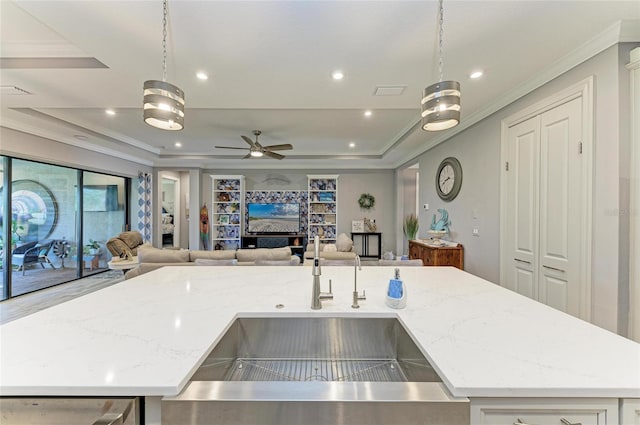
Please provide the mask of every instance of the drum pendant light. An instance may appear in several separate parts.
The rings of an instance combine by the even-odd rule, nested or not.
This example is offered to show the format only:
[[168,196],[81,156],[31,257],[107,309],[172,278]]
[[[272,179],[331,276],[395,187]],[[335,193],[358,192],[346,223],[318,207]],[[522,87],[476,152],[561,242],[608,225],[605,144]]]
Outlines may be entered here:
[[144,82],[143,90],[144,100],[144,120],[148,125],[165,130],[182,130],[184,127],[184,93],[181,89],[174,85],[166,82],[166,75],[167,49],[166,45],[167,31],[167,0],[163,0],[163,37],[162,41],[163,53],[163,77],[162,81],[154,80],[148,80]]
[[447,129],[456,126],[460,120],[460,83],[456,81],[443,81],[443,0],[439,0],[439,30],[438,34],[439,40],[439,82],[432,85],[424,89],[422,101],[422,129],[426,131],[438,131]]

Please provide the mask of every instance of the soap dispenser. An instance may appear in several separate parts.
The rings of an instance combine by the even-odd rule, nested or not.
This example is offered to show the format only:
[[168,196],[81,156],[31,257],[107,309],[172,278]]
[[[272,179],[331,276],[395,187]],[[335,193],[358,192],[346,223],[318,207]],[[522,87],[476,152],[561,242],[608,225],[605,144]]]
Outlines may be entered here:
[[397,267],[395,270],[395,275],[393,279],[390,279],[386,296],[386,305],[392,308],[397,309],[403,309],[406,305],[406,289],[403,282],[400,278],[400,271]]

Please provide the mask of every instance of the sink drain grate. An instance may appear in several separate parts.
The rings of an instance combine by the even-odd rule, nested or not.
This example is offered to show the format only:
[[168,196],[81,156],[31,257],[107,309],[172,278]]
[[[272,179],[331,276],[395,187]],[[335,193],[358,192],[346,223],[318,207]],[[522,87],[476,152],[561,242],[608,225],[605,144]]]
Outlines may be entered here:
[[357,360],[293,359],[237,359],[225,379],[227,381],[355,381],[378,382],[407,382],[396,360]]

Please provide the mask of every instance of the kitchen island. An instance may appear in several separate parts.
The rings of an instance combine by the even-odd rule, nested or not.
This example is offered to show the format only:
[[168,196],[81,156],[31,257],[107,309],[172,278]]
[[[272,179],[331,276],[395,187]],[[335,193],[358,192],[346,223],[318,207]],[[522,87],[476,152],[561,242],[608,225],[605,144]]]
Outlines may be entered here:
[[[312,277],[309,268],[299,267],[166,267],[0,326],[0,395],[5,396],[141,396],[147,399],[147,423],[155,423],[155,409],[161,396],[177,396],[234,319],[238,317],[291,316],[321,316],[397,317],[419,346],[453,396],[470,398],[472,402],[472,421],[482,421],[485,400],[491,413],[510,400],[526,404],[533,398],[543,405],[556,399],[569,403],[584,401],[587,406],[617,406],[618,399],[640,399],[640,344],[636,343],[452,267],[403,267],[401,274],[407,288],[408,300],[405,310],[393,310],[384,305],[386,287],[393,274],[392,267],[364,267],[358,274],[358,290],[366,289],[367,298],[358,310],[351,309],[354,273],[353,267],[323,267],[321,280],[324,291],[332,280],[334,300],[323,302],[323,309],[316,311],[310,309]],[[618,411],[607,411],[607,423],[618,423]]]

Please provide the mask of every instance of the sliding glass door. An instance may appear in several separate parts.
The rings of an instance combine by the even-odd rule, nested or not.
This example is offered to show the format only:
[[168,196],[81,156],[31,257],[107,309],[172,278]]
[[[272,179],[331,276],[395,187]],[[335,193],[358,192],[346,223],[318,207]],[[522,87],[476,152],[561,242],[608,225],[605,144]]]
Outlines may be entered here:
[[84,171],[83,176],[83,205],[82,209],[83,237],[83,247],[84,275],[95,273],[103,270],[110,257],[105,245],[108,239],[118,234],[125,228],[125,178]]
[[[2,180],[0,215],[0,246],[2,273],[2,300],[107,270],[107,262],[111,259],[105,245],[107,240],[121,232],[127,225],[127,187],[129,183],[126,178],[19,159],[0,157],[2,166],[0,173]],[[3,188],[9,185],[11,196]]]

